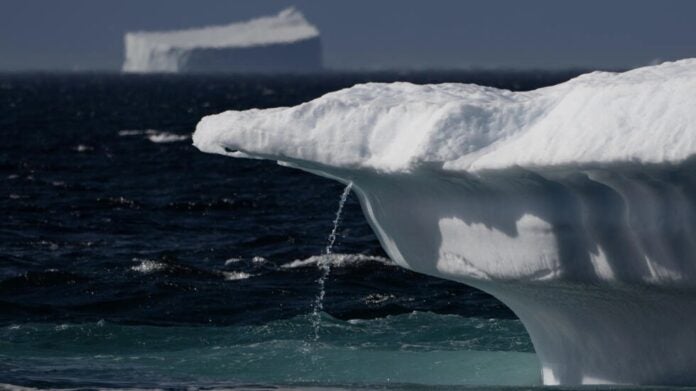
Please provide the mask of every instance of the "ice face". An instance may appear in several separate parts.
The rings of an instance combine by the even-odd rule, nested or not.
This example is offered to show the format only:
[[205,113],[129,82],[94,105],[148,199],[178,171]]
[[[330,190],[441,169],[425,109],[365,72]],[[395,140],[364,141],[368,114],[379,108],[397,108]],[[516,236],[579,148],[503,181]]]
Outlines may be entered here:
[[222,26],[211,26],[195,29],[155,32],[128,32],[124,39],[126,51],[123,68],[124,72],[238,71],[251,70],[264,71],[264,67],[279,61],[286,62],[285,67],[277,70],[313,70],[321,67],[321,52],[318,29],[309,23],[300,12],[293,8],[288,8],[275,15]]
[[238,157],[264,158],[352,184],[366,216],[387,253],[398,264],[412,270],[469,284],[491,293],[507,304],[523,320],[540,359],[544,384],[630,383],[635,384],[696,384],[696,373],[691,364],[696,358],[696,164],[692,158],[696,151],[696,60],[686,60],[619,73],[590,73],[556,86],[517,93],[472,85],[450,84],[418,86],[406,83],[358,85],[295,107],[223,113],[201,119],[192,140],[203,151]]

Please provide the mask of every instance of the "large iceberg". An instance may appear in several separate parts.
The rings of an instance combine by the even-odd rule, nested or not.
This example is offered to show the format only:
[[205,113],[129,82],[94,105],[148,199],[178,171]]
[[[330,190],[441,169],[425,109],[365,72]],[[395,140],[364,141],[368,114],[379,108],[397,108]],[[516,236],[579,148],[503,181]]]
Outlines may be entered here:
[[201,151],[240,157],[268,159],[346,183],[352,182],[367,218],[387,253],[400,265],[416,271],[468,284],[491,293],[509,306],[526,325],[541,363],[543,384],[627,383],[632,384],[696,384],[696,163],[696,58],[619,73],[593,72],[558,85],[527,92],[515,92],[466,84],[415,85],[407,83],[365,84],[334,92],[295,107],[227,112],[202,118],[192,139]]
[[252,72],[257,73],[280,72],[308,72],[320,70],[322,66],[322,53],[319,33],[316,27],[307,22],[303,15],[293,8],[288,8],[277,15],[221,26],[211,26],[202,28],[176,31],[152,32],[130,32],[125,35],[125,60],[122,71],[139,73],[154,72]]

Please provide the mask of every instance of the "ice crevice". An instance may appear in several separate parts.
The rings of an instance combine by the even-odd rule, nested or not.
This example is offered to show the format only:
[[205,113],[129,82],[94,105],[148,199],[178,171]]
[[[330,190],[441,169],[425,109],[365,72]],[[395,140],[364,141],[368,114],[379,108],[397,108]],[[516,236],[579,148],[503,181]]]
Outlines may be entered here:
[[352,183],[366,217],[388,255],[401,267],[475,286],[499,298],[521,318],[531,337],[543,369],[540,375],[545,384],[696,384],[696,255],[696,60],[689,59],[617,73],[594,72],[555,86],[522,93],[464,84],[418,85],[369,83],[334,92],[296,107],[227,112],[201,119],[192,140],[200,150],[232,156],[269,159],[346,183]]

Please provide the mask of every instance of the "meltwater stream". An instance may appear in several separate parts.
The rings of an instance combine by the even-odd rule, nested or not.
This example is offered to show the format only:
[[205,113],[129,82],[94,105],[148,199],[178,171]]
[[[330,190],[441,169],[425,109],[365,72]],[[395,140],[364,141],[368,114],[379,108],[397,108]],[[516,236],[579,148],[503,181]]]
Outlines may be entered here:
[[326,292],[325,287],[326,282],[331,270],[330,260],[328,256],[332,253],[332,249],[334,245],[344,206],[352,187],[352,182],[349,182],[343,190],[335,216],[332,229],[328,237],[327,244],[324,250],[325,257],[317,262],[317,265],[321,271],[321,274],[317,281],[319,290],[314,302],[312,315],[314,332],[314,341],[318,341],[321,324],[321,313],[323,310],[323,303]]

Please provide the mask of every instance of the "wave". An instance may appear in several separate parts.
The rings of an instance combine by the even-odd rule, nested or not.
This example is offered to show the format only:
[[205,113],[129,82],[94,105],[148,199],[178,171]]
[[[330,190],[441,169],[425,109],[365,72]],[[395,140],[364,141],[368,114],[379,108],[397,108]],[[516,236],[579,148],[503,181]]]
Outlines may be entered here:
[[295,260],[289,263],[279,266],[283,269],[293,269],[298,268],[313,267],[318,265],[327,264],[335,268],[354,266],[366,263],[378,263],[384,265],[392,266],[395,264],[392,261],[386,258],[378,256],[372,256],[360,254],[345,254],[336,253],[332,254],[316,255],[305,259],[299,260]]
[[[199,276],[217,278],[221,278],[227,281],[235,281],[246,280],[257,275],[245,271],[235,270],[206,270],[178,263],[175,260],[167,258],[160,260],[133,258],[133,261],[139,264],[131,266],[130,270],[142,274],[148,274],[161,273],[182,276]],[[252,260],[253,263],[260,264],[266,262],[265,258],[255,256]],[[242,260],[235,258],[233,262],[226,261],[225,266]]]
[[[271,272],[307,268],[313,268],[323,264],[328,264],[334,268],[358,267],[363,265],[374,264],[386,266],[396,266],[392,261],[384,257],[359,254],[344,254],[317,255],[302,259],[298,259],[278,266],[264,257],[256,256],[249,258],[233,257],[224,261],[224,267],[239,265],[236,269],[247,269],[245,270],[204,270],[180,264],[170,259],[162,259],[164,260],[133,258],[137,264],[130,267],[131,271],[146,274],[160,273],[186,275],[208,275],[214,277],[221,277],[229,281],[244,280]],[[368,297],[365,302],[373,304],[381,301],[378,297]]]
[[191,136],[187,134],[180,134],[163,131],[152,129],[147,129],[145,130],[122,130],[118,131],[117,135],[123,137],[140,136],[144,136],[148,140],[154,143],[171,143],[185,141],[191,138]]
[[154,143],[169,143],[185,141],[190,139],[190,135],[185,135],[177,134],[166,132],[155,132],[157,133],[148,134],[147,137],[148,140]]
[[223,271],[222,274],[226,280],[230,281],[243,280],[247,279],[254,276],[254,275],[249,273],[238,271]]
[[133,261],[138,263],[130,268],[131,271],[147,275],[149,274],[160,273],[185,277],[198,276],[213,278],[221,278],[228,281],[244,280],[256,276],[248,272],[240,271],[214,270],[208,270],[179,263],[175,259],[165,258],[158,260],[134,258]]
[[149,274],[154,272],[163,271],[167,269],[167,264],[147,259],[137,259],[137,258],[133,261],[139,261],[139,264],[131,267],[131,270],[134,271],[145,274]]
[[[224,267],[240,265],[237,269],[241,268],[246,270],[205,270],[179,264],[171,260],[160,260],[133,258],[133,262],[139,262],[129,269],[132,271],[144,274],[161,273],[169,274],[194,275],[206,274],[215,277],[222,277],[226,280],[231,281],[244,280],[271,272],[314,267],[323,264],[328,264],[335,268],[355,267],[374,263],[387,266],[394,266],[392,261],[383,257],[358,254],[331,254],[325,255],[312,256],[308,258],[294,261],[278,266],[264,257],[256,256],[249,258],[233,257],[224,261]],[[368,297],[365,303],[374,304],[381,301],[376,297]]]

